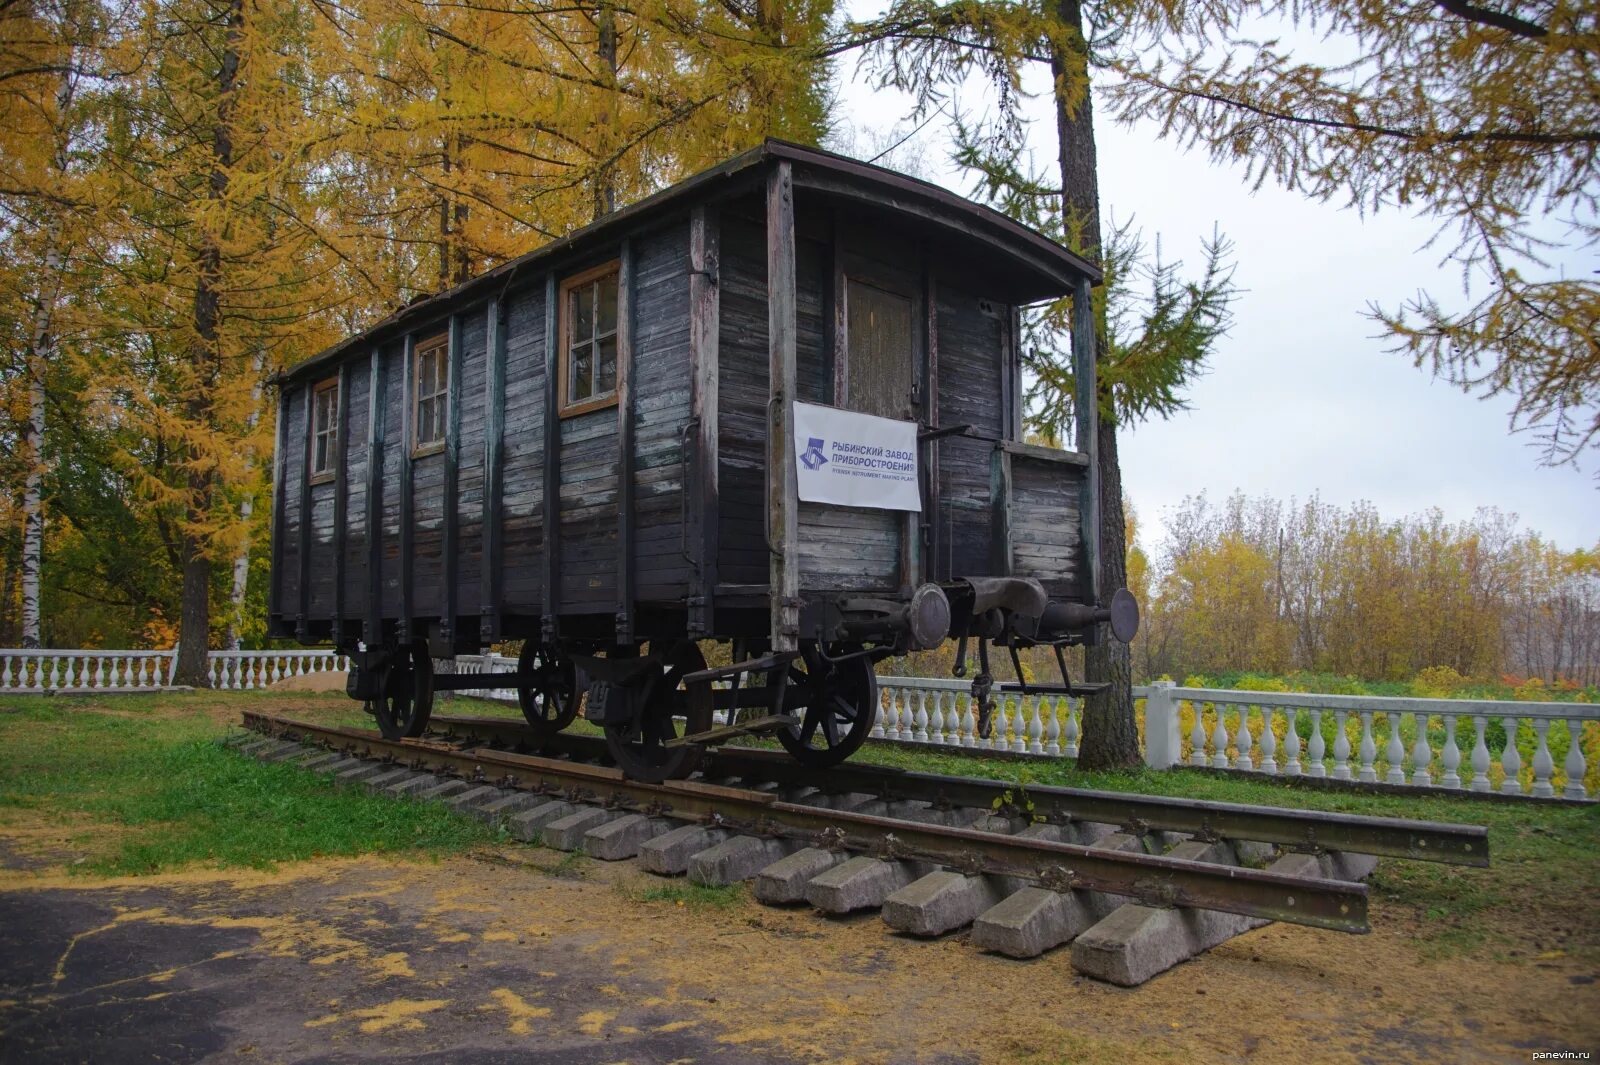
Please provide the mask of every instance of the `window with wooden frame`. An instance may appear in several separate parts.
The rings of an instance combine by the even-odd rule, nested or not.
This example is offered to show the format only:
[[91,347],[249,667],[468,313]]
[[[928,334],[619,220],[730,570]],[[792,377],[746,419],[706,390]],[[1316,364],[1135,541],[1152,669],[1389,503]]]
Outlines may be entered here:
[[561,415],[565,417],[616,404],[619,377],[625,370],[620,364],[618,317],[619,261],[613,261],[565,280],[560,289],[560,327],[561,349],[560,377]]
[[414,413],[413,454],[429,453],[443,448],[447,430],[449,382],[449,349],[448,334],[441,334],[416,343],[414,358]]
[[313,388],[311,399],[311,424],[310,477],[313,484],[333,480],[335,473],[335,465],[339,460],[339,410],[341,400],[338,377],[333,377],[318,383]]

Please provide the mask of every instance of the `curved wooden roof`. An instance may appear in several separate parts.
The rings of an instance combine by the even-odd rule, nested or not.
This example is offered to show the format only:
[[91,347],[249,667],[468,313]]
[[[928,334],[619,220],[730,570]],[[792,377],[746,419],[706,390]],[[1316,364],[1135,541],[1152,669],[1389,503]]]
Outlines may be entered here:
[[882,212],[955,241],[980,243],[988,256],[1002,258],[1011,269],[1014,303],[1028,303],[1065,294],[1079,277],[1098,285],[1102,279],[1099,268],[1047,237],[996,211],[923,180],[827,151],[770,138],[759,145],[515,259],[509,260],[455,287],[415,300],[366,329],[277,375],[281,380],[309,373],[356,348],[393,337],[409,325],[437,317],[450,306],[507,286],[516,274],[531,274],[541,263],[582,251],[585,245],[611,239],[652,216],[682,209],[695,202],[758,186],[767,166],[779,159],[791,163],[795,189],[824,195],[870,212]]

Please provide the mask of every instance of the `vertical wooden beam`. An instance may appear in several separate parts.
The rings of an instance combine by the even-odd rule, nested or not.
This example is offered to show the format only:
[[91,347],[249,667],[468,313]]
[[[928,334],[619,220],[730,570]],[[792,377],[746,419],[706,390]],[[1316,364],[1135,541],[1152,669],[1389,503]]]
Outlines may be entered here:
[[1024,393],[1022,378],[1022,354],[1023,336],[1021,324],[1021,307],[1012,305],[1009,312],[1009,334],[1007,374],[1011,385],[1011,409],[1009,413],[1012,427],[1011,436],[1018,441],[1025,441],[1025,429],[1023,417]]
[[635,253],[632,241],[624,237],[621,243],[618,280],[617,481],[616,495],[617,517],[616,553],[617,577],[616,641],[620,647],[632,645],[635,619],[635,578],[634,394],[632,375],[634,355]]
[[545,318],[544,460],[542,464],[543,496],[544,605],[542,632],[547,643],[558,635],[557,617],[561,606],[560,585],[561,507],[560,503],[561,439],[559,411],[560,401],[559,391],[560,363],[558,320],[559,287],[555,273],[546,277],[544,308]]
[[[941,478],[941,441],[936,438],[923,447],[927,459],[922,526],[925,578],[935,580],[948,579],[949,575],[941,564],[941,540],[938,517],[942,503]],[[928,429],[936,429],[940,423],[939,342],[937,309],[938,291],[937,278],[926,261],[923,274],[927,363],[925,411]]]
[[1083,548],[1085,600],[1091,604],[1098,604],[1100,588],[1100,482],[1098,462],[1098,393],[1096,381],[1096,357],[1095,318],[1092,304],[1090,283],[1085,277],[1074,281],[1071,334],[1076,388],[1075,402],[1076,418],[1075,432],[1077,449],[1088,457],[1080,498],[1080,534]]
[[480,558],[480,643],[488,645],[499,641],[502,589],[501,530],[503,491],[506,338],[504,324],[504,307],[499,297],[490,297],[486,313],[485,433]]
[[845,235],[843,225],[836,210],[831,217],[831,258],[829,283],[831,295],[827,328],[831,329],[830,358],[825,386],[831,388],[831,395],[824,398],[830,405],[846,406],[848,389],[848,304],[847,277],[844,269]]
[[404,645],[412,639],[414,531],[412,525],[414,497],[413,472],[414,426],[415,352],[416,336],[408,333],[402,346],[400,461],[398,522],[400,581],[399,595],[400,605],[397,632],[399,641]]
[[1013,569],[1013,561],[1011,517],[1012,479],[1010,455],[998,442],[991,453],[991,573],[997,576],[1009,576]]
[[297,392],[304,400],[305,417],[303,454],[304,460],[299,471],[299,522],[297,531],[298,555],[298,577],[296,627],[296,639],[303,644],[309,642],[308,626],[310,609],[312,502],[310,475],[312,458],[311,438],[314,385],[308,381]]
[[696,430],[693,469],[688,455],[683,455],[682,491],[692,492],[688,510],[690,554],[696,572],[688,607],[689,636],[704,637],[713,631],[715,590],[718,578],[719,522],[719,395],[718,378],[720,311],[719,277],[720,263],[720,226],[716,209],[702,204],[692,208],[690,226],[690,318],[691,418]]
[[387,374],[381,346],[374,346],[370,354],[367,441],[367,471],[365,502],[365,533],[368,556],[367,595],[364,630],[364,639],[369,648],[383,643],[383,529],[382,518],[383,502]]
[[462,323],[460,314],[453,314],[449,317],[446,358],[447,366],[446,426],[444,456],[442,515],[443,521],[441,551],[442,594],[440,638],[453,644],[457,633],[459,560],[459,505],[458,490],[460,398],[460,382],[462,366]]
[[781,651],[797,649],[799,633],[799,593],[796,456],[792,438],[793,414],[797,377],[796,261],[794,203],[791,163],[782,159],[769,171],[766,194],[767,290],[769,316],[768,488],[769,600],[772,650]]
[[273,484],[272,523],[270,557],[272,579],[269,588],[269,619],[281,622],[283,613],[283,584],[288,576],[283,564],[285,524],[286,487],[284,483],[288,420],[286,413],[288,394],[280,382],[277,391]]
[[331,638],[336,648],[344,643],[344,621],[347,595],[345,585],[347,537],[346,524],[347,519],[348,467],[350,421],[349,416],[351,370],[349,360],[340,362],[338,378],[338,398],[335,465],[334,508],[332,537],[334,558],[334,602]]

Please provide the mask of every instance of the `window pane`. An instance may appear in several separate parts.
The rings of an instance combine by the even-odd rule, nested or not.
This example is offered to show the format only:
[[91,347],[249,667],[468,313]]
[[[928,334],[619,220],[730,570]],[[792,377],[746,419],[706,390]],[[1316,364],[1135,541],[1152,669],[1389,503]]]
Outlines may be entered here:
[[617,329],[618,275],[613,273],[601,279],[598,283],[598,335],[613,332]]
[[592,338],[594,334],[594,299],[593,288],[587,284],[573,290],[572,295],[572,318],[569,341],[574,343]]
[[593,394],[602,395],[615,391],[617,382],[617,343],[615,335],[599,341],[599,358]]
[[571,373],[569,379],[569,402],[577,402],[590,398],[594,393],[592,354],[592,345],[586,342],[574,347],[571,351]]
[[324,434],[318,434],[316,438],[315,455],[313,467],[313,472],[319,473],[327,471],[329,464],[329,437]]
[[429,352],[423,351],[418,354],[416,373],[417,373],[416,390],[419,398],[428,395],[432,390],[432,360]]

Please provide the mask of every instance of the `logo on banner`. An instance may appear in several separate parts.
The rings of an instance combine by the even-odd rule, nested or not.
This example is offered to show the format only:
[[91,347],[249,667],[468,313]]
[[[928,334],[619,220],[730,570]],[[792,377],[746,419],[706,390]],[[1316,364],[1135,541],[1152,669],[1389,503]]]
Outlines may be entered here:
[[823,453],[824,439],[816,437],[809,437],[807,450],[800,456],[800,460],[809,470],[816,471],[829,461]]

